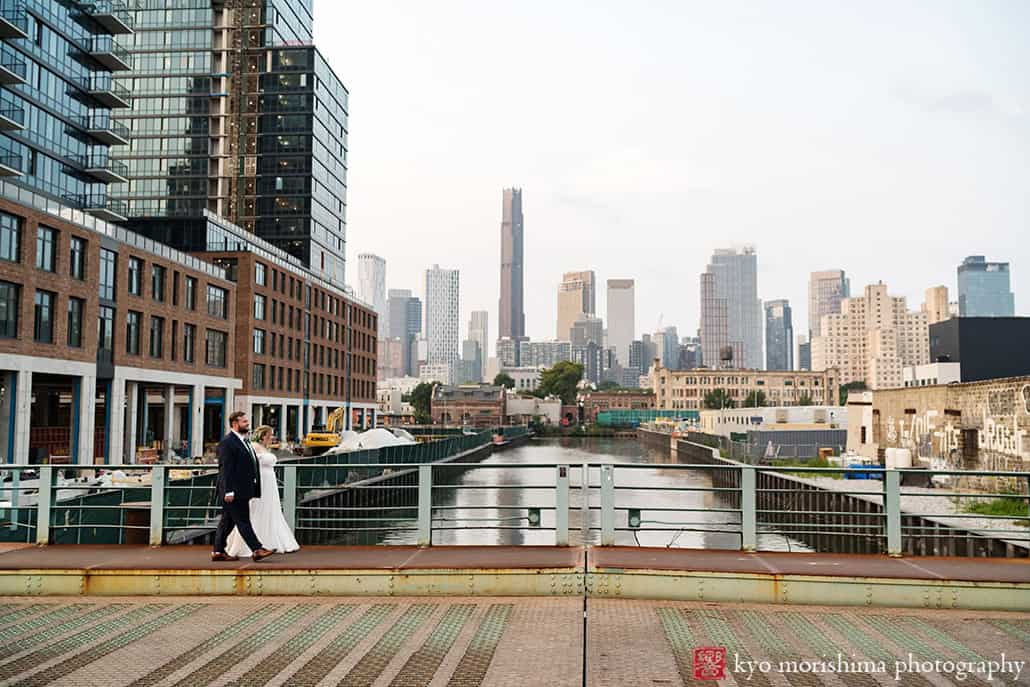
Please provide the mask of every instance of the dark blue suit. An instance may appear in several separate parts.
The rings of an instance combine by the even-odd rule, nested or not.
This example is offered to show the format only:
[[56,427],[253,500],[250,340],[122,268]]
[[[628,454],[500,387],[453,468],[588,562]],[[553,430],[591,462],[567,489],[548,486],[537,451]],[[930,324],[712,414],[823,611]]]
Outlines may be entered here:
[[[261,497],[260,480],[256,457],[240,438],[230,431],[220,442],[217,449],[219,468],[216,491],[218,499],[222,506],[222,514],[216,530],[214,552],[225,553],[228,538],[233,527],[237,528],[249,548],[253,551],[263,548],[254,531],[250,520],[249,499]],[[226,493],[232,493],[234,498],[232,503],[225,502]]]

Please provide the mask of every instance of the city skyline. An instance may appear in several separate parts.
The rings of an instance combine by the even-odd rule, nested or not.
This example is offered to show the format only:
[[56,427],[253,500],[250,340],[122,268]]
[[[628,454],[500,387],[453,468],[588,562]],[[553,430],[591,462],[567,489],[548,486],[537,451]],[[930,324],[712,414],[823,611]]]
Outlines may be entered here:
[[[391,265],[390,287],[414,288],[421,270],[435,261],[461,269],[465,291],[461,320],[475,309],[498,313],[498,193],[514,185],[524,189],[526,334],[535,339],[551,338],[556,314],[555,292],[563,272],[582,264],[595,270],[600,283],[609,278],[636,279],[638,333],[653,330],[660,316],[687,332],[700,320],[696,281],[713,249],[734,242],[754,243],[760,254],[759,297],[790,299],[798,334],[807,329],[807,274],[832,267],[844,268],[855,285],[883,280],[917,307],[927,287],[941,283],[956,291],[955,266],[968,254],[1011,262],[1017,313],[1028,313],[1030,246],[1018,239],[1029,220],[1022,189],[1029,188],[1027,122],[1028,49],[1015,27],[1027,25],[1027,9],[1018,7],[899,9],[889,15],[900,31],[882,36],[883,9],[819,7],[812,13],[797,9],[656,5],[580,13],[559,7],[530,60],[515,48],[518,29],[494,44],[472,28],[483,22],[516,27],[539,26],[543,5],[428,8],[403,2],[390,6],[316,7],[316,38],[344,74],[352,97],[351,122],[355,135],[348,150],[348,253],[380,253]],[[635,103],[610,124],[594,123],[588,114],[614,77],[626,85]],[[724,37],[741,30],[763,55],[757,62]],[[721,65],[718,79],[692,68],[695,56],[707,53]],[[501,73],[517,74],[525,92],[515,101]],[[655,48],[668,62],[659,80],[649,76]],[[784,71],[794,71],[783,94],[768,89]],[[583,82],[567,87],[571,68],[584,70]],[[881,47],[871,59],[858,58],[872,41]],[[469,64],[468,48],[483,48],[482,57]],[[782,40],[794,26],[806,41]],[[834,28],[824,36],[813,28],[821,21]],[[633,37],[655,33],[646,46]],[[944,56],[927,64],[922,54]]]

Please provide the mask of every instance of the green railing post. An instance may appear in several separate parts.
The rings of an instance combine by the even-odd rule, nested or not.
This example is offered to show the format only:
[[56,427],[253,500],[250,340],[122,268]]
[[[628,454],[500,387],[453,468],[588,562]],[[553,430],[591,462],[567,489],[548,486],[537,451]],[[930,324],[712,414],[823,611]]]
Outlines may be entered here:
[[600,471],[600,500],[601,546],[613,546],[615,542],[615,499],[614,476],[614,466],[610,464],[603,464]]
[[150,546],[161,546],[163,542],[165,503],[166,469],[164,465],[155,465],[152,469],[150,513],[150,525],[149,542]]
[[418,538],[417,542],[419,546],[431,546],[432,532],[432,464],[420,464],[418,472]]
[[900,496],[900,473],[894,469],[886,470],[884,485],[885,490],[884,501],[887,535],[887,553],[891,556],[902,556],[902,542]]
[[296,530],[297,502],[297,465],[293,464],[284,465],[283,492],[283,510],[286,521],[291,530]]
[[757,525],[756,502],[756,469],[752,466],[741,467],[741,497],[740,502],[741,508],[742,540],[742,550],[750,552],[754,552],[757,548]]
[[556,533],[556,546],[569,546],[569,465],[557,465],[556,470],[555,523]]
[[20,482],[21,470],[16,468],[12,470],[11,501],[11,517],[10,530],[16,530],[18,526],[20,493]]
[[37,510],[37,530],[36,544],[41,545],[48,545],[50,538],[51,508],[51,501],[53,494],[53,468],[49,465],[44,465],[39,468],[39,480]]

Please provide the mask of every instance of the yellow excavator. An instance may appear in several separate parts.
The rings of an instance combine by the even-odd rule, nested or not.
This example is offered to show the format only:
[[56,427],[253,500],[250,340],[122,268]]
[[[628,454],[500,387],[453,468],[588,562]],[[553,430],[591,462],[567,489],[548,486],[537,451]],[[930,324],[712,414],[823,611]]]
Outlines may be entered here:
[[333,411],[327,418],[324,429],[313,430],[306,435],[302,442],[305,455],[319,455],[339,444],[341,436],[341,431],[344,425],[345,413],[344,408],[340,407]]

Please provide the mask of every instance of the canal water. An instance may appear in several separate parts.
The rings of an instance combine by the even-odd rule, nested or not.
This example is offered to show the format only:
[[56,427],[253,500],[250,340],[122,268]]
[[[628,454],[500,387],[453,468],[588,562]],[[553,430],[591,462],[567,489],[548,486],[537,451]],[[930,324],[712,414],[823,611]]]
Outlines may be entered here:
[[[706,471],[680,469],[668,451],[645,446],[634,439],[583,438],[579,439],[537,439],[492,456],[473,467],[434,467],[433,518],[433,543],[437,545],[554,545],[556,464],[570,465],[570,544],[598,543],[600,534],[599,489],[600,463],[615,463],[616,545],[735,549],[740,548],[739,514],[722,510],[732,508],[725,495],[707,490],[714,487]],[[380,532],[341,536],[339,543],[415,544],[414,512],[406,512],[394,522],[384,518]],[[764,550],[808,550],[805,545],[772,532],[759,532],[759,547]],[[588,508],[584,511],[581,485],[586,464],[596,466],[587,470],[591,486]],[[629,528],[630,509],[639,509],[640,528]],[[539,527],[529,520],[535,513],[529,509],[539,509]]]

